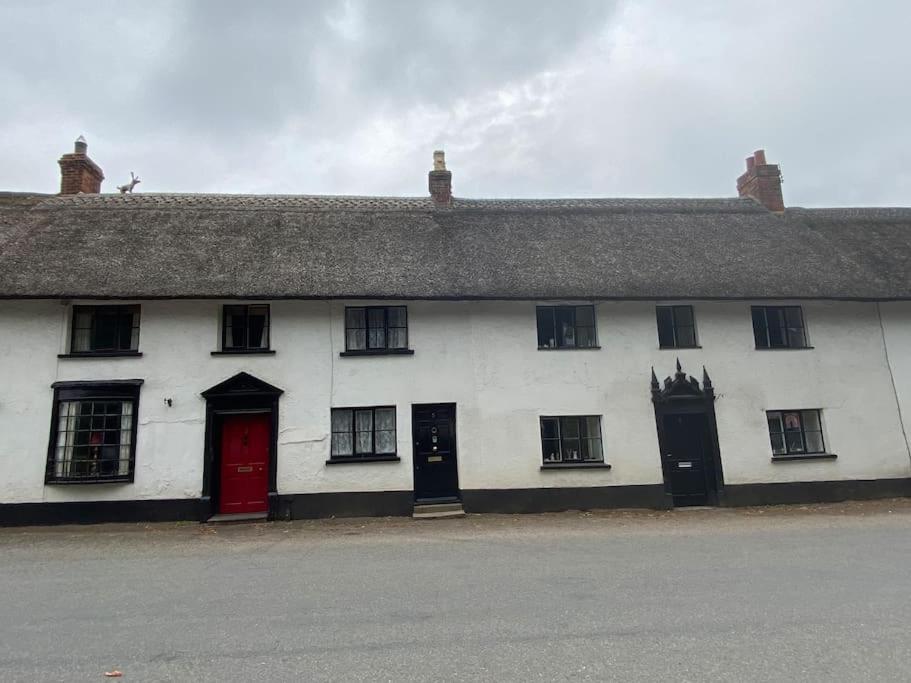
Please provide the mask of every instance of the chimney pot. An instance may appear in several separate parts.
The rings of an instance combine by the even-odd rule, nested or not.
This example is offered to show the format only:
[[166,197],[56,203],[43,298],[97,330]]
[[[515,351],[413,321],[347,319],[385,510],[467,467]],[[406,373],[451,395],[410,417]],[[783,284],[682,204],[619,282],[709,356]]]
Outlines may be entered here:
[[785,210],[782,193],[780,166],[767,163],[764,150],[758,150],[746,160],[747,171],[737,179],[738,196],[743,197],[750,197],[764,206],[770,211],[779,213]]
[[452,175],[450,171],[446,169],[445,162],[445,153],[441,150],[436,150],[433,154],[433,169],[428,173],[429,192],[435,204],[439,206],[450,206],[452,200],[451,179]]
[[58,161],[61,171],[61,195],[69,195],[81,193],[92,194],[99,194],[104,176],[102,171],[87,155],[87,142],[81,134],[74,143],[74,152],[63,155]]

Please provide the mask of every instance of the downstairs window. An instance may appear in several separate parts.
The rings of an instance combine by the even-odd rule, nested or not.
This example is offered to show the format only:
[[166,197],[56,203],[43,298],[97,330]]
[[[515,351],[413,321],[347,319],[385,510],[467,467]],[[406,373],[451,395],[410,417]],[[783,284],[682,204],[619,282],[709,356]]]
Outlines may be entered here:
[[139,391],[142,380],[126,380],[105,383],[85,382],[61,382],[54,385],[55,390],[50,440],[45,481],[49,483],[83,483],[132,482],[134,475],[135,452]]
[[603,455],[600,416],[562,416],[558,417],[540,417],[541,437],[544,463],[603,462]]

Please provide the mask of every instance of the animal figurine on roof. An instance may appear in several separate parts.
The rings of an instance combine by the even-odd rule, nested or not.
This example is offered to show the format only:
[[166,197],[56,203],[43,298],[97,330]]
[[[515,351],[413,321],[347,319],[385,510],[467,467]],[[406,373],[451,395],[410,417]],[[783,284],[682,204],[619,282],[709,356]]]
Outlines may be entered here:
[[139,177],[135,176],[131,170],[131,180],[130,182],[117,187],[121,194],[132,193],[135,186],[141,182]]

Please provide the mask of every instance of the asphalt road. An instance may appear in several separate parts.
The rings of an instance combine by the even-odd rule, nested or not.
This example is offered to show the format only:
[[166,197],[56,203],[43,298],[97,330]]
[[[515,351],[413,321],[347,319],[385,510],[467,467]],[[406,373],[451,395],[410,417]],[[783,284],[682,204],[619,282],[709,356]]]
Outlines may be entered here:
[[103,681],[103,672],[119,668],[125,681],[384,680],[762,680],[911,680],[911,500],[804,508],[472,517],[446,521],[348,520],[212,528],[198,525],[137,525],[0,530],[0,681]]

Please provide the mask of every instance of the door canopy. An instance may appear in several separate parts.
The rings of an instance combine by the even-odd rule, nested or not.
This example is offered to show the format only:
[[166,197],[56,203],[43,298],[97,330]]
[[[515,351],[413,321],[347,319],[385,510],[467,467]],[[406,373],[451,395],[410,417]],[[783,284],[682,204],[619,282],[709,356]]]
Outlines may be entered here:
[[701,386],[697,379],[684,373],[678,357],[676,364],[676,371],[673,377],[665,377],[663,385],[660,385],[653,366],[651,373],[651,392],[653,402],[658,403],[673,401],[698,399],[712,401],[714,400],[714,392],[711,380],[703,365],[703,377]]

